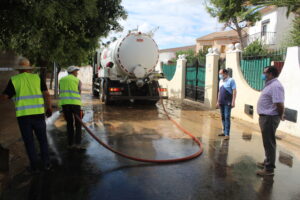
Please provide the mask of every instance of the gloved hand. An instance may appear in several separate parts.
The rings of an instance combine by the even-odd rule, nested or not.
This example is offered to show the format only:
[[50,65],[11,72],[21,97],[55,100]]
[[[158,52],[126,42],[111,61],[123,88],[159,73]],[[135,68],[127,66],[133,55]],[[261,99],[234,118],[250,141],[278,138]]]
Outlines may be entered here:
[[47,108],[46,113],[46,117],[48,118],[52,116],[52,108]]

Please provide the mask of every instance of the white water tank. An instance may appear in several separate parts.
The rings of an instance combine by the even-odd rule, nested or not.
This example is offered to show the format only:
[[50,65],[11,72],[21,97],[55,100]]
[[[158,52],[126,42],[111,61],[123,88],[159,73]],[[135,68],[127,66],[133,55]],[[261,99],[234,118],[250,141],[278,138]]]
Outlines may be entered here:
[[102,50],[101,57],[101,63],[102,67],[111,67],[119,76],[123,77],[127,76],[133,78],[143,78],[148,76],[155,68],[157,64],[159,57],[158,47],[156,43],[150,35],[144,34],[140,32],[133,32],[135,33],[130,33],[126,36],[119,39],[112,43],[106,48]]

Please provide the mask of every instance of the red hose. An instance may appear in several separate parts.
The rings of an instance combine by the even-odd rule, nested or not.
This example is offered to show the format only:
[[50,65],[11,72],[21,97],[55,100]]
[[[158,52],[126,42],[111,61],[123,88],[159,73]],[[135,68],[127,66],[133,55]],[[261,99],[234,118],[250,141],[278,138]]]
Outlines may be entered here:
[[144,159],[140,158],[133,157],[118,151],[112,148],[99,139],[85,124],[80,118],[79,116],[75,116],[77,119],[92,137],[100,144],[107,149],[113,152],[118,155],[119,155],[128,159],[142,162],[153,163],[172,163],[185,161],[193,159],[199,156],[203,153],[203,147],[201,142],[194,136],[189,132],[186,130],[179,124],[169,116],[167,112],[163,103],[163,101],[161,98],[161,102],[164,110],[169,120],[170,120],[175,124],[177,128],[181,130],[186,134],[190,136],[198,145],[199,146],[199,150],[195,153],[189,156],[184,157],[180,158],[163,160]]

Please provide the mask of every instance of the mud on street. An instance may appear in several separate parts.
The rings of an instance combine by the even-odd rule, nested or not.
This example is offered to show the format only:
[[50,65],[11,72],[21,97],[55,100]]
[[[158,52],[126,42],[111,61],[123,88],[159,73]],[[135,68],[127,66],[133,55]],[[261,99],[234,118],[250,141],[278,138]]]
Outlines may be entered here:
[[[58,110],[52,117],[47,120],[48,135],[51,151],[51,159],[54,166],[53,170],[33,176],[24,171],[14,176],[2,194],[1,199],[6,200],[31,199],[29,200],[41,199],[45,200],[56,199],[72,200],[79,199],[113,199],[174,200],[222,199],[296,199],[300,199],[299,183],[300,177],[300,147],[283,140],[278,140],[275,176],[262,178],[255,175],[257,161],[263,160],[263,147],[260,133],[257,126],[236,120],[232,120],[232,128],[231,137],[229,141],[217,136],[221,131],[221,121],[216,111],[209,111],[197,106],[183,104],[168,100],[164,100],[169,115],[203,142],[204,152],[200,157],[186,162],[171,164],[148,164],[129,160],[116,155],[102,147],[84,131],[83,141],[86,147],[86,151],[67,150],[66,123]],[[83,119],[99,138],[117,150],[137,157],[151,159],[167,159],[187,156],[197,151],[198,147],[190,138],[179,130],[167,118],[159,102],[156,106],[134,105],[130,104],[109,106],[102,105],[99,100],[92,97],[90,90],[86,89],[83,95],[83,99],[85,115]]]

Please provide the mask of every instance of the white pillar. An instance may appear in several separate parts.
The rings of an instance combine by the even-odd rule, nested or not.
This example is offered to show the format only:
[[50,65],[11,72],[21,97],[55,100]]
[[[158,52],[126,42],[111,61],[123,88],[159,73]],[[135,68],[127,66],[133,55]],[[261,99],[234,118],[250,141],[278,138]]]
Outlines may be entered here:
[[169,93],[169,97],[183,100],[185,97],[185,89],[186,71],[186,61],[185,57],[180,56],[178,60],[177,61],[176,70],[174,75],[172,79],[168,84],[169,85],[168,89]]
[[280,81],[284,88],[285,92],[285,107],[292,110],[297,111],[297,121],[296,123],[292,122],[286,120],[280,123],[279,130],[281,130],[296,136],[300,137],[300,106],[299,101],[300,89],[298,83],[299,85],[300,69],[300,47],[289,47],[287,51],[287,54],[284,66],[278,79]]
[[206,63],[205,82],[205,97],[204,104],[208,107],[212,109],[215,108],[217,101],[218,81],[218,64],[220,55],[219,55],[218,51],[214,49],[215,50],[210,49],[208,54],[206,56]]

